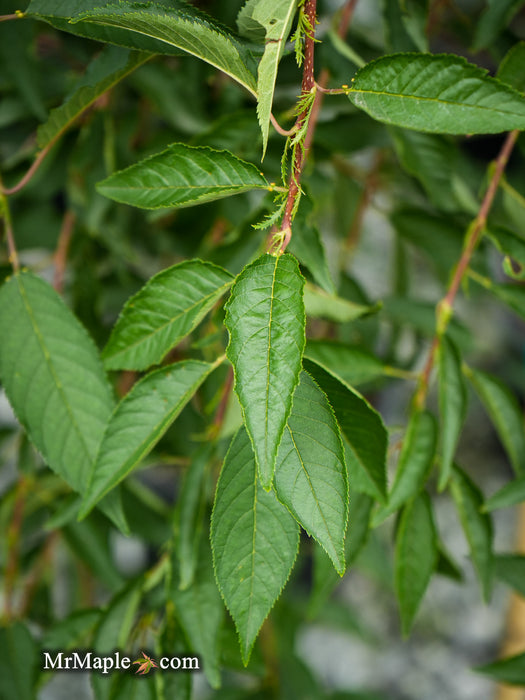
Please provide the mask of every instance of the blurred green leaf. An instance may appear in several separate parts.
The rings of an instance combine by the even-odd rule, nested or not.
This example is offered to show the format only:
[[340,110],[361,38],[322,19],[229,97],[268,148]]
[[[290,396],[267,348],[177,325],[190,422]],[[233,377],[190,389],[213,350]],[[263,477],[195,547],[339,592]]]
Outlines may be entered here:
[[458,440],[467,413],[467,388],[461,369],[461,360],[458,350],[446,336],[442,336],[439,351],[439,403],[441,422],[441,457],[440,466],[439,489],[443,490],[446,486],[452,473],[452,466]]

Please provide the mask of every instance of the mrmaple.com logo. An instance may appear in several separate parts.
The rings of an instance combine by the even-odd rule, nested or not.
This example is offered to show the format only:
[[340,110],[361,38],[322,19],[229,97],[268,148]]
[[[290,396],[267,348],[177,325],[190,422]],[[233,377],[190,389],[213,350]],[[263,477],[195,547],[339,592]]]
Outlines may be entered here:
[[158,662],[151,657],[142,652],[142,656],[133,661],[129,656],[123,655],[118,651],[108,655],[98,655],[91,651],[73,651],[66,655],[62,652],[52,653],[43,651],[42,656],[42,670],[57,671],[97,671],[105,675],[115,671],[127,671],[137,664],[136,674],[145,675],[153,669],[160,669],[164,671],[196,671],[200,669],[198,657],[181,657],[177,656],[160,658]]

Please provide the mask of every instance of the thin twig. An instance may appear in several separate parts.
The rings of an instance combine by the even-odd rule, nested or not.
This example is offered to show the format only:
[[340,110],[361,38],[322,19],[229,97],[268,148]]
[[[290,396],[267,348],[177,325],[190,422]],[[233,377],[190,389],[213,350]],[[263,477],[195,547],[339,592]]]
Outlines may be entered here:
[[8,21],[18,19],[20,19],[22,15],[20,14],[14,13],[12,14],[4,15],[0,16],[0,22]]
[[53,285],[55,289],[60,295],[63,291],[64,275],[67,262],[67,257],[70,243],[76,219],[76,214],[71,210],[67,210],[63,218],[62,224],[58,239],[57,247],[54,256],[54,262],[55,268]]
[[19,554],[20,548],[21,530],[24,518],[24,511],[27,492],[29,488],[29,481],[26,476],[22,475],[19,479],[16,487],[15,498],[12,517],[7,532],[7,551],[4,586],[4,614],[6,621],[11,620],[14,614],[13,595],[14,590],[19,567]]
[[293,136],[296,132],[296,128],[292,126],[292,128],[287,130],[280,126],[275,116],[271,112],[270,119],[272,124],[277,132],[281,135],[287,137]]
[[452,279],[445,297],[437,304],[437,333],[433,340],[425,365],[421,374],[418,389],[414,398],[414,404],[416,408],[422,409],[425,404],[429,386],[430,378],[440,343],[440,339],[445,332],[451,318],[453,305],[462,281],[467,271],[474,252],[484,230],[489,213],[503,173],[519,134],[518,129],[508,133],[494,166],[494,170],[479,210],[478,214],[468,229],[462,253],[454,272]]
[[[9,259],[15,273],[16,273],[20,270],[19,260],[14,237],[8,201],[7,198],[0,193],[0,217],[4,222],[5,233]],[[1,187],[1,178],[0,180],[0,189]]]
[[5,195],[11,195],[16,193],[28,184],[40,166],[50,149],[52,144],[50,144],[42,149],[28,170],[19,182],[11,188],[1,188],[0,192]]

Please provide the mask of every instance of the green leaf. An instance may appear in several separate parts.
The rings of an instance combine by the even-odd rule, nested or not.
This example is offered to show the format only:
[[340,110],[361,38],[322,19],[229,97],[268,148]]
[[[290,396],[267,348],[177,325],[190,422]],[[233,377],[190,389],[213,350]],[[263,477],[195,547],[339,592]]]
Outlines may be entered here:
[[316,282],[329,294],[335,294],[335,289],[329,269],[325,250],[319,230],[309,219],[314,206],[303,196],[298,213],[294,221],[293,235],[287,250],[295,255],[301,264],[306,266]]
[[67,3],[64,12],[64,4],[57,0],[32,0],[27,11],[28,15],[44,19],[60,29],[103,41],[154,53],[178,54],[180,50],[194,55],[226,73],[255,95],[256,87],[254,75],[252,71],[254,60],[248,49],[224,27],[215,23],[210,17],[185,2],[178,0],[137,3],[124,1],[107,3],[103,6],[96,0],[76,0]]
[[344,554],[344,543],[348,514],[348,485],[342,440],[333,411],[325,395],[310,376],[303,371],[294,394],[292,411],[279,448],[275,471],[275,489],[278,499],[287,507],[307,533],[315,538],[328,554],[339,574],[343,575],[345,567]]
[[297,7],[297,0],[266,0],[262,2],[248,4],[250,20],[259,24],[265,29],[265,46],[263,55],[259,63],[257,74],[257,114],[263,137],[263,157],[266,150],[276,77],[279,63],[284,51],[286,42]]
[[439,490],[443,490],[446,486],[451,475],[454,456],[461,429],[466,416],[467,406],[467,389],[461,369],[461,358],[455,345],[444,335],[441,339],[439,351],[439,405],[441,421],[441,457],[439,483]]
[[[507,275],[520,280],[525,279],[525,240],[511,231],[500,227],[490,229],[486,233],[492,242],[501,253],[506,256],[503,262],[503,268]],[[521,315],[525,314],[525,298],[518,296],[518,311]],[[518,264],[518,270],[516,270],[510,259],[510,258]],[[502,300],[506,302],[507,295],[503,292]],[[503,290],[508,290],[508,287],[502,285]],[[514,309],[514,304],[510,304]]]
[[419,496],[404,507],[396,534],[395,561],[395,587],[400,609],[403,635],[408,636],[416,614],[435,568],[438,560],[437,538],[430,500],[426,492],[422,492]]
[[41,649],[49,650],[64,651],[70,648],[78,648],[86,645],[87,640],[91,638],[91,633],[96,625],[98,624],[103,613],[98,609],[93,609],[87,608],[75,612],[56,622],[49,628],[45,632],[40,641],[40,645]]
[[[14,411],[33,443],[41,453],[49,467],[65,480],[74,490],[82,494],[86,489],[91,465],[95,459],[106,425],[114,406],[114,399],[93,341],[57,293],[44,281],[27,271],[13,276],[0,290],[0,330],[3,340],[0,346],[0,379]],[[101,508],[123,531],[127,530],[120,503],[115,494]]]
[[394,128],[389,130],[392,135],[396,152],[403,168],[420,182],[431,202],[441,211],[450,212],[466,210],[473,215],[477,213],[478,203],[467,181],[462,176],[461,167],[462,163],[459,148],[449,139],[441,136]]
[[304,302],[307,315],[312,317],[323,318],[339,323],[345,323],[378,311],[381,306],[366,306],[349,301],[343,298],[326,292],[322,289],[312,284],[307,282],[305,286],[304,295]]
[[258,484],[256,464],[247,432],[242,428],[233,439],[224,463],[217,487],[211,527],[211,538],[217,583],[227,606],[233,618],[239,635],[244,663],[248,662],[255,639],[263,622],[282,590],[289,576],[296,556],[299,539],[299,529],[293,517],[277,500],[273,492],[268,493]]
[[525,685],[525,652],[520,654],[479,667],[475,669],[478,672],[485,674],[498,681],[504,683],[521,686]]
[[502,580],[521,595],[525,597],[525,555],[521,554],[500,554],[495,556],[494,561],[495,566],[494,570],[496,578]]
[[234,278],[229,272],[211,263],[198,260],[188,260],[161,271],[149,280],[143,288],[126,302],[102,355],[106,369],[143,370],[154,364],[160,363],[169,351],[196,327],[231,285]]
[[0,627],[0,695],[5,700],[34,700],[36,693],[34,685],[37,663],[37,646],[26,626],[20,622],[15,623],[5,627]]
[[79,518],[85,517],[101,498],[125,478],[150,451],[173,422],[204,380],[217,365],[193,360],[188,360],[161,368],[147,375],[133,386],[131,390],[119,403],[108,422],[89,480]]
[[[403,208],[393,212],[390,219],[396,231],[400,237],[425,254],[430,263],[435,267],[437,274],[444,284],[447,284],[451,270],[460,256],[464,234],[463,227],[455,226],[449,217],[432,215],[425,210],[412,208]],[[435,307],[433,325],[435,329]]]
[[403,443],[396,470],[394,482],[389,496],[387,505],[378,511],[373,520],[373,526],[377,525],[411,499],[421,491],[428,477],[433,464],[437,440],[437,428],[436,421],[433,415],[426,411],[414,411],[410,419]]
[[308,339],[306,345],[304,357],[316,363],[335,376],[339,377],[347,384],[352,386],[368,382],[381,377],[384,373],[385,366],[381,360],[371,353],[359,347],[350,346],[336,341],[322,340],[312,340]]
[[492,521],[488,515],[481,512],[481,507],[483,503],[483,494],[467,475],[460,468],[455,467],[450,485],[452,493],[469,546],[472,560],[482,589],[484,599],[487,603],[490,598],[492,588],[493,560],[492,546],[493,534]]
[[377,120],[394,125],[426,132],[457,134],[492,133],[525,128],[525,99],[518,92],[495,79],[488,76],[486,71],[469,63],[462,57],[443,54],[438,55],[410,53],[385,56],[370,62],[356,74],[348,94],[351,102]]
[[98,191],[105,196],[118,202],[147,209],[159,209],[169,207],[186,207],[244,192],[253,189],[268,189],[268,184],[265,178],[253,164],[243,161],[227,151],[213,149],[206,147],[194,147],[175,142],[163,151],[113,174],[97,184]]
[[521,476],[521,477],[507,484],[490,497],[486,502],[483,509],[488,512],[493,510],[513,506],[525,502],[525,476]]
[[500,64],[497,74],[497,78],[522,93],[525,92],[525,41],[520,41],[513,46],[507,53]]
[[207,470],[212,456],[211,446],[206,445],[194,456],[186,473],[177,503],[174,520],[174,526],[176,537],[175,555],[178,561],[179,573],[179,588],[184,591],[193,583],[202,535],[207,500],[205,491]]
[[205,675],[211,686],[216,689],[220,687],[221,681],[219,662],[220,651],[219,640],[219,635],[224,616],[224,606],[215,581],[209,543],[206,537],[201,542],[198,564],[193,584],[185,590],[181,590],[177,585],[172,585],[170,595],[175,605],[175,612],[184,630],[190,644],[191,649],[201,657]]
[[[345,540],[345,568],[348,569],[353,563],[365,544],[369,533],[369,525],[373,502],[370,496],[363,494],[350,492],[348,521],[349,525]],[[336,572],[330,559],[323,548],[319,546],[314,548],[314,567],[312,591],[309,606],[309,610],[312,617],[316,616],[337,584],[341,580]]]
[[311,373],[321,388],[325,392],[332,407],[342,432],[346,440],[346,456],[350,471],[353,465],[366,475],[374,490],[374,496],[383,502],[386,498],[387,486],[386,468],[387,432],[380,415],[362,396],[334,374],[330,367],[322,367],[308,360],[304,362],[306,370]]
[[522,318],[525,318],[525,287],[519,284],[498,284],[494,283],[490,286],[490,290],[502,301],[507,305]]
[[468,378],[471,382],[489,414],[492,421],[504,446],[516,474],[521,475],[525,473],[525,434],[522,413],[516,398],[504,384],[497,378],[486,373],[468,368],[466,372]]
[[265,254],[246,267],[237,278],[226,306],[225,324],[231,337],[226,351],[235,371],[235,390],[239,398],[247,430],[254,447],[255,457],[263,487],[268,491],[271,487],[278,449],[292,406],[293,391],[298,383],[305,340],[305,316],[302,298],[304,281],[295,258],[287,253],[277,257]]
[[488,6],[477,25],[473,43],[473,50],[478,51],[491,46],[500,34],[510,22],[514,14],[525,4],[523,0],[488,0]]
[[79,115],[91,105],[103,94],[149,59],[151,55],[143,53],[133,53],[116,47],[108,46],[90,63],[85,74],[78,82],[64,103],[49,114],[47,121],[38,128],[37,137],[38,147],[44,148],[57,140]]

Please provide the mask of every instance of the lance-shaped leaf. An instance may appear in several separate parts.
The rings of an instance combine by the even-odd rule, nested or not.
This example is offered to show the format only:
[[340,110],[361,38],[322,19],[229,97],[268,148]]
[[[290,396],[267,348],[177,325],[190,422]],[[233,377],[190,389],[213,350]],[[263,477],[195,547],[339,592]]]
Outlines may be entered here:
[[515,590],[520,593],[521,596],[525,596],[525,554],[501,554],[496,556],[494,560],[495,568],[495,576],[510,586]]
[[433,415],[426,411],[415,411],[411,416],[398,462],[394,482],[389,496],[387,505],[376,513],[372,524],[376,526],[421,491],[432,468],[437,440],[437,428],[436,421]]
[[267,0],[263,2],[248,2],[242,9],[237,22],[262,27],[265,32],[265,49],[258,66],[257,91],[258,100],[257,113],[263,137],[263,158],[267,145],[271,110],[278,66],[283,53],[297,5],[297,0]]
[[525,474],[525,433],[522,413],[516,398],[500,380],[484,372],[471,370],[470,368],[465,371],[491,418],[509,457],[511,463],[517,475]]
[[503,508],[513,506],[525,502],[525,476],[521,476],[521,477],[505,485],[488,499],[484,506],[484,510],[488,512],[499,508]]
[[189,641],[192,650],[201,656],[204,672],[212,688],[219,688],[221,680],[219,665],[220,650],[219,641],[219,635],[225,613],[224,605],[215,582],[209,541],[207,537],[201,541],[198,561],[198,565],[192,585],[185,590],[179,588],[175,580],[171,587],[170,596],[175,605],[175,612]]
[[495,79],[488,76],[486,71],[458,56],[408,53],[385,56],[369,63],[356,74],[348,95],[353,104],[377,120],[394,125],[426,132],[458,134],[491,133],[525,128],[525,99],[519,92]]
[[34,680],[36,669],[38,665],[38,649],[31,634],[25,625],[18,621],[0,628],[0,693],[3,698],[21,700],[33,700],[35,696]]
[[[57,293],[46,282],[30,273],[24,272],[12,277],[0,290],[0,379],[15,413],[34,444],[43,456],[47,464],[77,492],[83,493],[87,485],[90,468],[98,450],[106,424],[114,407],[114,400],[93,341]],[[122,529],[126,528],[120,505],[115,496],[101,507]]]
[[493,663],[482,666],[475,669],[478,672],[485,674],[502,683],[520,686],[525,686],[525,652],[517,655],[500,660]]
[[[370,516],[374,502],[370,496],[359,493],[351,492],[349,500],[349,525],[345,540],[345,568],[349,569],[366,542],[369,531]],[[323,548],[315,546],[313,562],[314,570],[312,591],[308,609],[314,618],[340,580],[330,559]]]
[[227,312],[225,320],[230,336],[227,354],[235,370],[235,389],[240,401],[248,433],[253,443],[256,461],[263,486],[267,491],[271,487],[278,448],[291,410],[293,393],[298,383],[305,340],[305,316],[303,302],[304,281],[294,257],[288,254],[277,256],[265,254],[246,267],[237,278],[226,306]]
[[164,367],[147,375],[133,386],[132,390],[119,402],[108,423],[92,470],[79,517],[85,517],[98,501],[128,475],[131,470],[147,455],[173,422],[207,376],[217,365],[220,360],[213,364],[190,360]]
[[245,429],[241,428],[232,441],[223,466],[217,487],[211,527],[211,538],[217,583],[227,606],[233,618],[239,635],[244,663],[248,662],[255,639],[263,622],[282,590],[288,578],[296,556],[299,539],[299,529],[293,517],[277,500],[273,492],[267,492],[259,485],[252,447]]
[[356,469],[363,473],[366,479],[371,485],[374,496],[379,500],[385,502],[387,489],[386,468],[387,432],[380,415],[364,398],[338,377],[327,366],[323,367],[311,361],[305,361],[304,366],[312,375],[326,394],[333,409],[342,432],[346,440],[346,456],[349,470]]
[[105,196],[118,202],[147,209],[157,209],[169,207],[186,207],[218,199],[253,189],[268,189],[268,182],[254,165],[244,161],[229,152],[205,147],[194,147],[176,142],[163,151],[147,158],[121,171],[116,172],[97,184],[98,191]]
[[396,534],[395,563],[395,572],[394,576],[396,593],[400,609],[403,635],[408,636],[414,619],[438,560],[437,538],[430,500],[426,492],[422,493],[404,507]]
[[309,316],[323,318],[340,323],[345,323],[378,311],[380,307],[380,303],[374,306],[367,306],[350,301],[336,295],[329,294],[322,289],[310,283],[306,283],[304,294],[304,301],[306,312]]
[[348,485],[342,440],[333,411],[324,393],[307,373],[302,371],[300,381],[295,391],[292,411],[287,424],[278,453],[275,474],[275,490],[278,498],[294,515],[302,527],[321,544],[331,559],[337,572],[342,575],[345,569],[344,542],[348,513]]
[[26,14],[48,21],[60,29],[98,40],[154,53],[179,54],[181,50],[197,57],[223,71],[255,95],[256,91],[256,82],[254,74],[255,62],[251,53],[241,41],[207,15],[182,0],[161,0],[145,3],[125,2],[105,2],[98,0],[71,0],[65,3],[60,0],[32,0]]
[[452,465],[457,443],[466,414],[467,404],[467,391],[464,378],[461,369],[461,360],[458,350],[447,337],[442,337],[439,352],[439,403],[441,419],[441,467],[439,481],[439,489],[444,490],[452,472]]
[[478,51],[493,44],[497,38],[499,33],[502,32],[509,23],[516,12],[525,4],[523,0],[488,0],[488,6],[481,16],[480,20],[477,25],[473,45],[473,50]]
[[49,145],[59,138],[78,116],[98,99],[104,93],[150,58],[150,54],[140,53],[132,53],[124,49],[108,45],[89,65],[84,76],[78,81],[73,90],[62,105],[52,110],[46,122],[38,128],[37,137],[39,147],[43,148]]
[[488,602],[492,587],[493,563],[493,555],[492,548],[493,532],[492,521],[489,515],[482,513],[483,495],[479,489],[463,471],[455,467],[453,473],[453,477],[451,481],[451,490],[469,546],[472,560],[482,589],[484,600]]
[[189,260],[165,269],[150,279],[143,288],[126,302],[102,355],[106,369],[143,370],[152,365],[160,363],[171,348],[194,329],[213,306],[232,284],[234,278],[229,272],[211,263],[198,260]]

